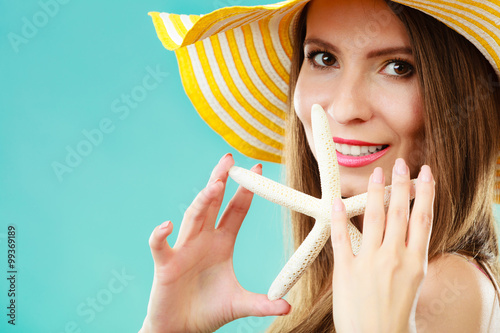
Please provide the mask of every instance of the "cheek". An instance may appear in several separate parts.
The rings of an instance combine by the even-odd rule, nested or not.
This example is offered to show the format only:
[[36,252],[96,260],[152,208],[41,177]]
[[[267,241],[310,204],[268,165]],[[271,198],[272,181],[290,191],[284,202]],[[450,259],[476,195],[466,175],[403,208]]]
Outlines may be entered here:
[[311,74],[306,65],[306,68],[301,70],[295,87],[294,96],[294,105],[295,111],[299,118],[305,126],[310,126],[310,117],[311,109],[313,104],[319,104],[325,107],[331,92],[326,83],[319,81],[317,77]]
[[424,121],[423,112],[423,106],[418,87],[415,84],[406,86],[397,87],[391,91],[384,91],[382,103],[380,107],[384,115],[385,120],[389,125],[394,133],[402,140],[417,137],[423,130]]
[[299,75],[296,85],[294,93],[294,109],[296,114],[303,126],[306,136],[307,141],[311,150],[315,157],[315,152],[312,134],[311,113],[311,109],[312,105],[316,103],[313,92],[314,90],[304,77]]
[[397,152],[398,156],[404,158],[410,169],[412,178],[416,177],[421,166],[424,162],[424,134],[424,112],[421,98],[415,93],[414,95],[408,94],[408,98],[401,101],[405,103],[395,103],[393,107],[391,116],[387,118],[391,128],[396,137]]
[[423,132],[424,126],[424,117],[423,104],[420,95],[416,92],[409,101],[409,105],[406,116],[404,117],[405,123],[405,129],[408,134],[408,138],[414,139],[419,138]]
[[310,93],[307,88],[307,85],[303,77],[304,76],[299,75],[295,88],[294,93],[294,100],[293,100],[295,112],[301,121],[303,125],[307,127],[308,124],[310,124],[310,112],[306,112],[310,109],[308,97]]
[[408,162],[411,172],[413,178],[417,177],[420,168],[424,163],[425,154],[424,135],[424,113],[422,100],[419,96],[414,103],[414,107],[410,116],[411,118],[411,125],[408,126],[408,131],[409,135],[407,139],[408,154],[407,158]]

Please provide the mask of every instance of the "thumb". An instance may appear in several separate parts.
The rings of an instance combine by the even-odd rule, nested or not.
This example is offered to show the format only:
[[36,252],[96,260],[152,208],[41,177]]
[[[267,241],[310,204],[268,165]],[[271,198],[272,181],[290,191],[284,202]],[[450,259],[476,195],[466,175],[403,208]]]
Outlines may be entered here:
[[291,306],[287,301],[282,299],[271,301],[268,299],[267,295],[248,292],[242,297],[237,298],[237,300],[234,304],[234,312],[237,318],[251,316],[256,316],[260,317],[267,316],[279,316],[288,314],[291,310]]

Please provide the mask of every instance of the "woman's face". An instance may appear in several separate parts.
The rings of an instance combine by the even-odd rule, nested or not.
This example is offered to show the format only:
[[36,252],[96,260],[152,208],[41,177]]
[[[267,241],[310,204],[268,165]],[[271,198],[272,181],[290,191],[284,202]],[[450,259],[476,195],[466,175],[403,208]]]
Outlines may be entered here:
[[305,57],[299,75],[294,95],[294,105],[296,113],[304,126],[308,142],[314,155],[315,151],[312,133],[310,113],[312,104],[320,104],[327,113],[334,141],[337,147],[337,156],[340,167],[342,196],[350,196],[365,192],[369,177],[375,167],[383,167],[387,183],[391,182],[392,168],[396,159],[401,156],[409,163],[412,178],[418,173],[419,165],[410,165],[422,141],[423,123],[421,101],[417,76],[413,67],[414,61],[408,35],[403,24],[394,14],[383,0],[313,0],[310,5],[307,17],[307,31],[303,47]]

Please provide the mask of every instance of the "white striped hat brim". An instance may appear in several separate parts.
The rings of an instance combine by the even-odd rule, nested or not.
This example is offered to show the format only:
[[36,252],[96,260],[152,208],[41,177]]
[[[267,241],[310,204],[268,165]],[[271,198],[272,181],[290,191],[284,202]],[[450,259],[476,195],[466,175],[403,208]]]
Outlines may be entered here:
[[[223,8],[206,15],[181,15],[154,12],[150,12],[159,38],[165,47],[176,52],[183,86],[194,107],[207,124],[237,150],[251,158],[280,163],[282,155],[289,79],[291,65],[293,26],[302,9],[309,0],[289,0],[277,4],[246,7],[240,6]],[[444,0],[397,0],[397,2],[421,11],[439,20],[468,39],[486,57],[500,77],[500,1]],[[497,164],[495,192],[497,200],[500,200],[500,157]]]

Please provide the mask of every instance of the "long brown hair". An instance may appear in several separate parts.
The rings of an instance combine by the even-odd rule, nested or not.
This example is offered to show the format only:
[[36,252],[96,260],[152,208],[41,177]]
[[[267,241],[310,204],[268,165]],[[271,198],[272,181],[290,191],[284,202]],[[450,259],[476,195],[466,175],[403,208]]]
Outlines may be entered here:
[[[473,257],[489,274],[493,281],[498,282],[500,278],[498,239],[492,204],[495,167],[500,141],[500,95],[494,70],[479,51],[462,36],[431,17],[416,10],[386,1],[405,26],[411,43],[424,106],[424,136],[421,142],[415,142],[414,146],[423,148],[414,152],[409,163],[430,165],[436,180],[435,214],[428,256],[430,262],[443,253],[457,252]],[[332,295],[331,286],[334,262],[331,243],[329,240],[321,253],[294,288],[289,293],[288,300],[292,306],[292,312],[287,316],[277,318],[269,328],[268,332],[335,332],[332,311]],[[307,5],[297,20],[293,45],[294,49],[289,88],[289,110],[287,117],[284,158],[286,169],[286,180],[289,186],[316,197],[321,197],[318,166],[307,142],[303,127],[293,108],[293,94],[298,76],[304,57],[302,45],[305,37]],[[314,222],[313,218],[291,211],[291,231],[296,249],[312,229]]]

